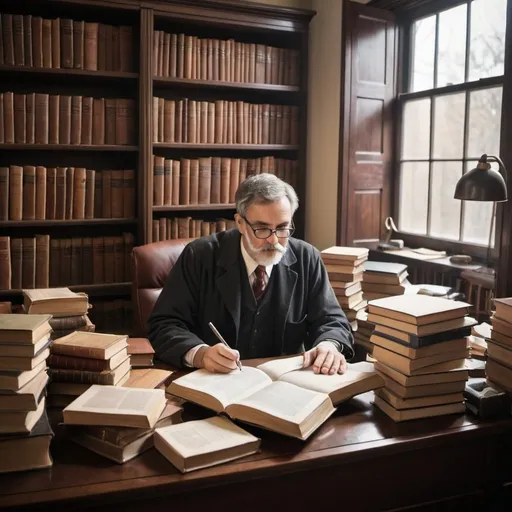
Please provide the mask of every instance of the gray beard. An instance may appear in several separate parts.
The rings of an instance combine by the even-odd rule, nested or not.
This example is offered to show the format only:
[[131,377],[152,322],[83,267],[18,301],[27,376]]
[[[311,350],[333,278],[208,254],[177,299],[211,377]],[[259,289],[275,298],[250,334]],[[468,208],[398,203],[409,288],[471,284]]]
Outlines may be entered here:
[[256,248],[248,237],[245,237],[247,244],[246,248],[248,253],[259,265],[266,266],[278,264],[286,253],[288,246],[283,246],[279,243],[275,244],[276,245],[266,243],[262,248]]

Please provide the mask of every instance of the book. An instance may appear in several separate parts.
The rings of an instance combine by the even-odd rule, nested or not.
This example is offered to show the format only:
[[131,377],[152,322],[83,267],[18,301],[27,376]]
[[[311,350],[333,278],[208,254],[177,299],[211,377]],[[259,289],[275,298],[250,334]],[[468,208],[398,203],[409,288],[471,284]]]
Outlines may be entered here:
[[155,429],[154,442],[156,449],[174,465],[180,472],[184,473],[237,459],[258,452],[260,447],[260,439],[245,431],[224,417],[215,417],[207,419],[192,421],[176,425]]
[[41,372],[46,369],[46,361],[43,361],[37,366],[31,370],[18,372],[16,371],[0,371],[0,389],[10,391],[17,391],[38,375]]
[[151,344],[148,339],[144,338],[128,338],[128,353],[131,358],[131,363],[132,367],[149,367],[153,366],[153,360],[155,352]]
[[355,395],[381,386],[384,382],[365,366],[363,371],[357,371],[357,365],[350,365],[346,374],[325,375],[313,373],[312,368],[302,369],[303,355],[266,362],[257,368],[245,366],[228,374],[213,374],[203,370],[197,370],[172,382],[167,389],[168,393],[193,402],[233,418],[300,439],[305,440],[334,412],[333,399],[336,404]]
[[391,390],[384,388],[382,388],[375,391],[375,394],[390,404],[393,408],[398,410],[411,409],[456,403],[460,404],[464,401],[463,391],[449,394],[425,396],[412,398],[402,398],[396,395]]
[[466,385],[466,381],[459,381],[436,384],[437,383],[411,386],[403,386],[399,383],[383,374],[385,388],[391,391],[397,396],[401,398],[417,398],[427,396],[460,393],[464,391]]
[[400,285],[408,276],[407,265],[397,263],[374,261],[365,261],[364,266],[365,270],[363,276],[363,281],[383,284]]
[[23,289],[24,301],[24,308],[27,314],[50,314],[57,317],[66,316],[83,315],[87,313],[89,305],[87,295],[83,293],[77,293],[73,292],[67,288],[46,288],[42,289]]
[[447,321],[464,317],[468,312],[471,305],[467,303],[459,301],[455,301],[442,298],[423,295],[398,295],[370,301],[368,308],[368,313],[382,316],[402,322],[419,326]]
[[44,315],[4,314],[0,314],[0,331],[3,344],[11,344],[32,345],[40,340],[44,336],[48,334],[51,330],[49,323],[51,315]]
[[16,357],[4,356],[0,357],[0,371],[29,371],[40,365],[41,363],[46,361],[50,354],[49,348],[44,348],[40,352],[33,357]]
[[0,434],[25,433],[23,434],[29,433],[45,411],[45,399],[44,397],[40,400],[36,409],[32,411],[0,411]]
[[44,391],[49,380],[48,374],[42,370],[39,374],[18,390],[12,391],[2,389],[0,392],[0,411],[31,411],[36,410],[41,399],[44,395]]
[[165,394],[164,390],[152,389],[138,389],[99,385],[91,385],[87,390],[63,410],[63,420],[64,424],[115,426],[124,427],[152,428],[160,416],[166,404]]
[[502,321],[507,323],[512,324],[512,296],[507,298],[494,298],[495,310],[495,317]]
[[117,367],[112,370],[94,371],[77,370],[57,368],[50,368],[50,375],[53,382],[67,382],[85,384],[91,384],[121,386],[128,378],[131,367],[129,355]]
[[366,248],[354,247],[333,246],[321,251],[321,257],[324,262],[331,261],[338,263],[340,261],[352,263],[355,267],[360,262],[366,261],[370,250]]
[[109,359],[115,354],[128,346],[126,335],[118,335],[77,331],[76,331],[68,335],[54,341],[51,348],[51,353],[95,359]]
[[49,332],[48,334],[44,335],[41,339],[33,344],[28,345],[16,344],[12,344],[3,343],[3,340],[0,340],[0,357],[24,357],[29,358],[33,357],[46,347],[48,346],[51,340]]
[[167,370],[152,368],[147,368],[143,369],[132,369],[129,377],[122,387],[152,389],[159,388],[163,385],[165,389],[167,380],[172,376],[173,372]]

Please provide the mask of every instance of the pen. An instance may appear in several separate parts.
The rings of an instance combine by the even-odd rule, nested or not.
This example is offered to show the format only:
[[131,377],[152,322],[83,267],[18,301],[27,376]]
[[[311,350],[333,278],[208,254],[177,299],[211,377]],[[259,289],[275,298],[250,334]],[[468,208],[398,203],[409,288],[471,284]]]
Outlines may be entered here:
[[[209,326],[216,336],[226,347],[231,348],[227,343],[222,336],[211,322],[209,322]],[[242,367],[240,361],[236,361],[237,365],[240,371],[242,371]]]

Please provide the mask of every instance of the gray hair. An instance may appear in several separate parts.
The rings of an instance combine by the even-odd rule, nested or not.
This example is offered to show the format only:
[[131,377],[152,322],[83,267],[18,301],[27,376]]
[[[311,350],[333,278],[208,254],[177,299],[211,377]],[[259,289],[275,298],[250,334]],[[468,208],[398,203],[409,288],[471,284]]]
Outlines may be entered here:
[[296,193],[292,186],[270,173],[261,173],[263,174],[252,175],[241,183],[235,195],[236,209],[237,213],[243,217],[245,217],[247,209],[254,203],[270,203],[278,201],[283,198],[288,198],[291,206],[293,216],[298,207],[299,201]]

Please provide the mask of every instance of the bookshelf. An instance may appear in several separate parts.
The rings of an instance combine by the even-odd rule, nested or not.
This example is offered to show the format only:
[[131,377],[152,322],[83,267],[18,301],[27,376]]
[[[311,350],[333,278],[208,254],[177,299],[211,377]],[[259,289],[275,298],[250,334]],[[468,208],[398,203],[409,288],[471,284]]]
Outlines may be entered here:
[[[314,12],[234,0],[110,0],[42,0],[38,2],[6,0],[0,10],[0,275],[11,269],[10,287],[0,280],[0,300],[21,301],[20,288],[36,285],[68,286],[105,302],[98,309],[98,316],[112,314],[113,302],[123,302],[124,313],[116,310],[118,328],[129,315],[129,255],[132,247],[164,238],[198,236],[230,227],[234,212],[234,191],[240,180],[252,173],[272,171],[293,184],[305,205],[308,26]],[[302,206],[296,215],[297,236],[303,236],[305,216]],[[164,167],[155,175],[155,160]],[[23,271],[35,274],[24,279]]]

